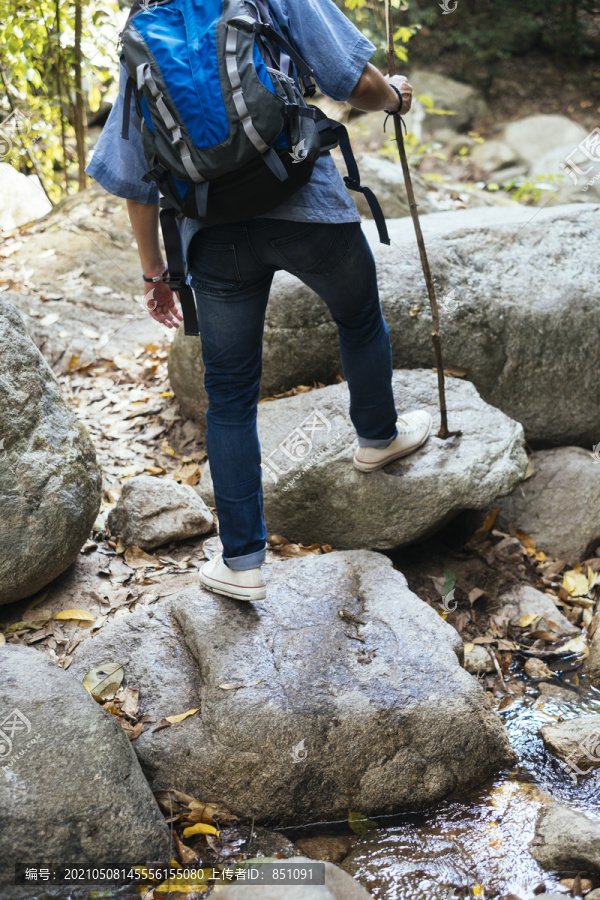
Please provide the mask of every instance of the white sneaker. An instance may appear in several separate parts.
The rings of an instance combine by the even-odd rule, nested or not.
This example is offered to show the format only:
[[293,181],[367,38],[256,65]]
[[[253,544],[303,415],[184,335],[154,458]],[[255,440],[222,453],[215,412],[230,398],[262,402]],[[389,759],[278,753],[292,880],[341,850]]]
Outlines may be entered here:
[[247,570],[238,571],[230,569],[224,562],[220,553],[204,564],[199,573],[201,583],[212,592],[236,599],[248,601],[260,600],[266,598],[266,587],[262,575],[261,567]]
[[397,420],[398,433],[394,440],[385,448],[359,447],[354,457],[354,466],[362,472],[371,472],[384,466],[396,459],[407,456],[423,445],[429,437],[432,427],[432,419],[429,413],[423,410],[417,410],[405,414]]

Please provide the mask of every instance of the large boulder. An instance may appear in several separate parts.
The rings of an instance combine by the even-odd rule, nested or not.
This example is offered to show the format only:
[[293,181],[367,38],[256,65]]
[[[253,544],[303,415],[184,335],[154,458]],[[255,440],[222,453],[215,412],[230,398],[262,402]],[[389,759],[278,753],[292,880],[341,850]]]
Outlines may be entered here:
[[578,447],[563,447],[534,453],[534,475],[501,502],[497,525],[505,530],[510,524],[529,534],[535,540],[537,549],[554,558],[563,558],[573,562],[582,559],[589,551],[591,555],[600,541],[600,444],[595,453]]
[[[368,186],[375,194],[386,218],[398,218],[410,215],[410,211],[402,169],[399,163],[385,158],[366,154],[357,154],[356,158],[360,173],[362,184]],[[416,200],[421,215],[433,211],[433,205],[428,195],[425,181],[415,172],[412,177]],[[360,214],[368,218],[372,218],[372,213],[363,193],[350,192]],[[342,175],[348,174],[342,161],[335,159]]]
[[590,873],[600,873],[600,824],[581,813],[559,805],[554,804],[540,812],[537,822],[535,836],[530,846],[531,853],[543,868],[564,871],[578,871],[583,875]]
[[593,202],[598,203],[600,199],[600,155],[596,148],[585,151],[586,141],[580,137],[576,141],[550,149],[531,165],[529,175],[531,179],[542,178],[547,176],[560,177],[560,181],[555,184],[555,190],[547,196],[552,203]]
[[518,162],[518,157],[514,150],[506,143],[497,139],[492,139],[481,143],[476,143],[471,150],[470,157],[475,165],[487,172],[493,172],[514,165]]
[[[278,393],[300,384],[311,384],[315,381],[327,381],[340,367],[337,331],[325,304],[317,295],[294,276],[285,272],[278,272],[275,277],[265,323],[261,393],[263,397]],[[202,359],[201,338],[186,335],[180,327],[175,336],[168,359],[168,372],[171,386],[184,412],[204,425],[208,400],[204,387],[204,367]]]
[[88,537],[100,505],[101,477],[93,446],[86,431],[62,397],[56,378],[29,336],[19,314],[13,305],[0,298],[0,453],[0,605],[26,597],[50,582],[72,563]]
[[206,800],[218,799],[240,815],[283,824],[329,818],[346,818],[350,809],[370,813],[419,808],[478,782],[515,759],[500,719],[491,709],[482,687],[461,667],[462,643],[457,633],[407,587],[406,581],[386,557],[363,550],[278,561],[265,567],[267,601],[252,605],[236,603],[198,588],[155,606],[153,617],[136,612],[105,627],[95,638],[82,645],[68,673],[77,677],[106,659],[124,662],[127,684],[141,688],[141,709],[158,720],[196,708],[197,712],[177,726],[143,733],[133,745],[154,789],[174,787]]
[[542,727],[540,731],[543,740],[549,751],[571,766],[572,770],[578,774],[587,774],[594,768],[600,766],[600,715],[582,716]]
[[[595,252],[600,215],[600,208],[589,203],[533,211],[527,207],[487,208],[427,214],[421,220],[433,274],[437,278],[445,366],[464,367],[483,399],[523,424],[528,439],[551,445],[578,444],[591,446],[598,441],[596,426],[600,413],[595,360],[600,337],[600,321],[595,314],[600,295],[600,256]],[[266,316],[262,396],[275,394],[297,385],[329,380],[340,368],[337,334],[323,301],[291,275],[277,273]],[[388,222],[393,245],[380,245],[372,222],[364,225],[377,261],[381,302],[389,325],[396,368],[432,367],[431,318],[411,219],[405,218]],[[186,412],[200,419],[206,409],[199,338],[176,337],[169,361],[172,387]]]
[[565,116],[557,115],[544,115],[536,114],[512,122],[503,129],[502,140],[513,150],[520,160],[532,166],[553,149],[567,145],[575,145],[587,135],[584,128]]
[[[0,206],[0,231],[10,232],[19,227],[42,217],[52,209],[52,205],[43,190],[37,176],[27,176],[21,173],[10,164],[0,162],[0,182],[2,197],[2,202]],[[5,123],[3,128],[2,145],[6,142]],[[4,145],[1,150],[7,150]]]
[[0,832],[0,883],[9,884],[14,878],[14,862],[39,865],[41,860],[78,865],[134,864],[169,859],[169,833],[128,739],[115,718],[96,703],[82,685],[43,654],[30,648],[8,645],[0,649],[0,807],[3,811]]
[[474,87],[431,71],[416,70],[410,73],[410,81],[414,89],[417,101],[420,95],[433,100],[435,109],[454,113],[451,115],[428,112],[426,107],[422,127],[425,135],[434,135],[437,130],[443,128],[452,128],[457,131],[466,131],[476,118],[487,115],[487,106],[480,92]]
[[[525,474],[527,464],[521,425],[484,403],[470,383],[448,378],[446,389],[450,429],[462,431],[462,436],[445,441],[432,434],[427,443],[415,453],[367,475],[353,468],[356,439],[348,414],[349,399],[347,385],[343,383],[259,406],[258,425],[262,448],[265,515],[269,531],[309,543],[316,541],[330,544],[337,549],[356,548],[388,549],[405,545],[434,532],[464,509],[480,509],[496,497],[514,489]],[[398,371],[394,373],[394,394],[399,412],[425,407],[432,415],[437,429],[439,416],[436,373],[428,371]],[[198,490],[209,505],[213,496],[209,465],[205,467]]]
[[214,524],[213,515],[191,486],[177,483],[168,479],[140,475],[132,478],[124,484],[120,498],[108,517],[108,523],[111,533],[119,537],[129,546],[134,545],[147,551],[172,541],[178,541],[205,534],[212,530]]

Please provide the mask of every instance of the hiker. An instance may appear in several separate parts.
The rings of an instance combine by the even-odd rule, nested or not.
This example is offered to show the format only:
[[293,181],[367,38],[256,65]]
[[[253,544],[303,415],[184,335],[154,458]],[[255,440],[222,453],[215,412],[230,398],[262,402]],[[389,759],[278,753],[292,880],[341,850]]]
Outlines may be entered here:
[[[180,221],[181,238],[195,300],[205,371],[205,385],[209,400],[207,415],[207,448],[224,553],[205,563],[199,576],[204,586],[217,593],[244,600],[262,600],[267,594],[261,570],[267,547],[261,479],[261,454],[256,425],[265,312],[274,272],[282,269],[294,274],[323,299],[338,327],[342,363],[350,394],[350,415],[359,439],[353,465],[366,474],[416,450],[426,442],[432,427],[431,417],[422,409],[397,415],[392,389],[392,356],[388,329],[381,310],[373,255],[361,228],[359,214],[329,153],[317,154],[309,181],[266,213],[231,220],[231,224],[211,224],[187,217]],[[364,111],[408,112],[413,91],[405,76],[384,77],[369,61],[375,48],[330,0],[269,0],[268,9],[276,31],[289,41],[285,45],[296,65],[287,70],[297,75],[304,60],[323,94]],[[141,121],[126,85],[127,73],[121,65],[120,91],[86,171],[109,192],[126,199],[131,223],[138,246],[150,315],[170,329],[184,321],[171,288],[163,279],[168,277],[158,238],[159,192],[155,183],[148,183],[148,165],[140,136]],[[293,177],[301,178],[305,161],[303,143],[299,140],[290,153],[280,153]],[[148,64],[136,68],[151,101],[163,102]],[[161,111],[188,172],[192,164],[180,131]],[[195,186],[198,209],[211,195],[211,187],[198,175]],[[244,6],[266,15],[266,0],[250,0]],[[195,8],[205,15],[208,6],[221,7],[213,0],[205,0]],[[298,84],[287,74],[277,80],[290,94],[290,83]],[[165,179],[165,166],[157,166],[150,174]],[[130,114],[133,128],[122,126]],[[151,6],[138,17],[156,13]],[[274,169],[278,159],[265,159]],[[256,203],[268,200],[256,193]]]

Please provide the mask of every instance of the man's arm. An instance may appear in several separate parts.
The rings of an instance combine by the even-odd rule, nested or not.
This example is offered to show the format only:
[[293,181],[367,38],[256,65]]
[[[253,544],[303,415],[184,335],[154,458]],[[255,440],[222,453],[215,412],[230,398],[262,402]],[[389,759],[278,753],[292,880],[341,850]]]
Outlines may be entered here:
[[390,85],[394,85],[400,92],[403,98],[402,113],[408,113],[412,103],[412,88],[405,76],[397,75],[390,79],[382,75],[377,68],[370,63],[367,63],[358,82],[348,100],[351,105],[358,109],[365,111],[383,111],[388,110],[395,111],[399,104],[398,96]]
[[[128,199],[127,206],[132,229],[137,242],[143,274],[149,278],[160,275],[164,272],[166,265],[160,247],[158,234],[159,206],[156,202],[148,204]],[[144,282],[145,305],[154,319],[170,328],[178,326],[182,318],[175,301],[175,296],[166,283],[160,281],[155,284]]]

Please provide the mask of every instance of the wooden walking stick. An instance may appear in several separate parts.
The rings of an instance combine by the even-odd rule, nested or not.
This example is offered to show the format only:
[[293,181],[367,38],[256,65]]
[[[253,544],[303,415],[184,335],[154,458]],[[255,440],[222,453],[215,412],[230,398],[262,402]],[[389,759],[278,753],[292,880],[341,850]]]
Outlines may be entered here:
[[[436,362],[441,415],[441,426],[437,436],[446,439],[462,432],[450,432],[448,428],[443,361],[439,325],[439,313],[434,284],[428,260],[405,148],[402,131],[402,122],[400,114],[393,114],[396,138],[407,194],[408,201],[416,235],[418,247],[430,302],[432,318],[432,338]],[[385,0],[387,39],[388,67],[390,78],[396,74],[396,61],[393,36],[392,0]]]

